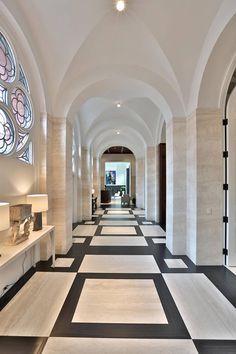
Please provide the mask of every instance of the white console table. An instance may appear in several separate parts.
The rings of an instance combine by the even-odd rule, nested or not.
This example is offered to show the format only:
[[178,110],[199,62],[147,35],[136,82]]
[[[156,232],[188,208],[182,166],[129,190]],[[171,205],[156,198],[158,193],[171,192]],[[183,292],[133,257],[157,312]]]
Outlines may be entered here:
[[7,243],[0,243],[0,255],[1,253],[0,262],[0,269],[1,269],[31,248],[33,247],[33,262],[34,266],[36,265],[35,252],[35,246],[45,237],[50,237],[51,243],[52,263],[52,267],[56,266],[55,265],[55,236],[54,232],[55,226],[48,225],[43,227],[43,229],[38,231],[31,231],[28,239],[17,245],[7,245]]

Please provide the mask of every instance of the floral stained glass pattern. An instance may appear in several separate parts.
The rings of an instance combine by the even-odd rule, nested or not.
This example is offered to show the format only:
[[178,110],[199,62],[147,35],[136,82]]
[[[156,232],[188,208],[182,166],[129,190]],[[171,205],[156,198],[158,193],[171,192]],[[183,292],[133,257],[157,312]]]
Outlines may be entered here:
[[16,119],[17,123],[20,127],[20,128],[27,129],[31,128],[32,124],[33,124],[32,113],[31,105],[29,100],[24,92],[19,88],[15,88],[12,92],[11,97],[12,109]]
[[29,133],[23,134],[24,133],[19,133],[18,141],[17,146],[16,152],[17,150],[17,152],[21,150],[26,144],[29,138]]
[[1,84],[0,86],[0,101],[6,104],[7,104],[7,91]]
[[10,118],[6,112],[1,109],[0,110],[0,154],[9,154],[13,151],[15,144],[15,130]]
[[14,81],[15,80],[16,68],[15,59],[12,51],[6,39],[3,35],[4,34],[0,33],[0,79],[6,82],[10,83]]
[[24,151],[18,158],[23,161],[29,164],[32,164],[33,160],[32,153],[32,142],[30,142],[28,146]]
[[22,67],[20,63],[19,65],[19,80],[28,92],[29,92],[29,87],[28,82],[26,78],[26,76]]

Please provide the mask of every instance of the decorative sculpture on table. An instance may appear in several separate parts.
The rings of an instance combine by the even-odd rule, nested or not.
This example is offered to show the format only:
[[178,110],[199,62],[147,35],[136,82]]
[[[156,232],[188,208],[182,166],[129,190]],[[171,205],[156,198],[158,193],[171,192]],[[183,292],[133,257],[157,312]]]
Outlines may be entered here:
[[16,205],[10,206],[10,213],[11,229],[10,240],[10,244],[15,245],[16,245],[24,241],[29,238],[30,232],[30,224],[32,219],[31,210],[32,207],[31,204],[20,204]]

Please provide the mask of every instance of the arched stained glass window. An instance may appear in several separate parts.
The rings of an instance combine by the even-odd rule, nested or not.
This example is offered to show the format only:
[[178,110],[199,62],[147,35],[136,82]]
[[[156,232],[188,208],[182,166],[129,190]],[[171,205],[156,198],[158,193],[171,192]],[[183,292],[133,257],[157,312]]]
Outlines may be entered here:
[[27,82],[26,76],[22,67],[20,63],[19,66],[19,80],[28,92],[28,93],[30,92],[29,89],[28,80]]
[[16,119],[17,123],[21,128],[28,129],[31,127],[33,122],[32,117],[32,111],[30,102],[26,95],[22,90],[18,88],[14,88],[12,92],[11,97],[12,109]]
[[33,160],[32,153],[32,142],[29,143],[29,144],[22,154],[18,157],[20,160],[25,162],[29,164],[32,164]]
[[27,163],[32,165],[33,145],[31,140],[31,129],[33,125],[33,114],[31,102],[29,94],[30,94],[29,85],[22,65],[18,63],[17,57],[15,56],[11,46],[5,37],[0,31],[0,155],[8,155],[10,154]]
[[19,151],[25,146],[28,141],[29,137],[29,133],[24,133],[26,134],[20,133],[19,132],[19,137],[16,151],[18,152]]
[[4,111],[0,108],[0,153],[3,154],[9,154],[13,152],[15,145],[15,130],[10,117],[9,117],[8,113]]
[[12,49],[11,48],[5,37],[4,37],[2,33],[0,33],[0,79],[6,82],[12,83],[15,79],[16,73],[16,67],[15,60]]

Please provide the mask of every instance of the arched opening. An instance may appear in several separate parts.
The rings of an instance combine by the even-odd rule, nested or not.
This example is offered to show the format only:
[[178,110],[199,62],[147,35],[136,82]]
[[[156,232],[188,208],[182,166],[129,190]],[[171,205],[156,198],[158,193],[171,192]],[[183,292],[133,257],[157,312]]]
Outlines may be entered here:
[[132,151],[128,148],[124,146],[111,146],[105,150],[101,157],[100,166],[101,199],[101,206],[107,205],[118,206],[136,206],[136,160],[134,155]]

